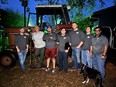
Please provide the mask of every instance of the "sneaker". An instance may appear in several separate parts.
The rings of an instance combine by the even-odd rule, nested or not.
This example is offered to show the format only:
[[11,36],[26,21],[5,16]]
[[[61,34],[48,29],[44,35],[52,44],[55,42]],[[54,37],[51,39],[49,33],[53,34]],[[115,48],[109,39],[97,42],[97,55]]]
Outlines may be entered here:
[[45,71],[47,72],[51,69],[49,67],[46,67]]
[[54,67],[52,70],[52,73],[55,73],[56,69]]

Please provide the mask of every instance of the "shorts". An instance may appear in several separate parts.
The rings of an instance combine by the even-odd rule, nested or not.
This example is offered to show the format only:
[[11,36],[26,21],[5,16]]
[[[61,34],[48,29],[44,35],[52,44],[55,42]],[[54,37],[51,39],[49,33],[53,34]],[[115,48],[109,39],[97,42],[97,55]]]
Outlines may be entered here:
[[56,48],[46,48],[46,53],[45,54],[46,58],[56,58]]

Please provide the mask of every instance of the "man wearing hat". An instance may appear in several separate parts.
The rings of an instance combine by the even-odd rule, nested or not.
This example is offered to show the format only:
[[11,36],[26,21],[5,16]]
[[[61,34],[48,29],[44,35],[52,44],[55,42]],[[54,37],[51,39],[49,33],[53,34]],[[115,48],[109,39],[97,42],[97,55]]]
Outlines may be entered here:
[[105,68],[106,54],[108,47],[108,39],[103,35],[100,33],[102,32],[100,27],[96,27],[94,30],[95,34],[94,38],[92,38],[92,44],[90,50],[90,55],[92,56],[92,60],[94,69],[98,70],[101,74],[102,81],[103,79],[104,81],[105,73]]

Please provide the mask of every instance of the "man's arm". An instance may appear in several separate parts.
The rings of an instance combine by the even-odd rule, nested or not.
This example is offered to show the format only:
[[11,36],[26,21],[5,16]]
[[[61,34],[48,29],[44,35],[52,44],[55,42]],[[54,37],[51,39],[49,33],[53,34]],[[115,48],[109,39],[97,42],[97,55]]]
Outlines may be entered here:
[[106,55],[108,48],[108,40],[105,36],[105,38],[103,38],[104,48],[102,54],[102,58],[103,60],[106,56]]
[[20,52],[20,50],[18,46],[18,38],[19,40],[18,36],[15,36],[15,42],[14,42],[17,52]]
[[92,56],[92,46],[90,46],[90,51],[89,52],[91,58]]
[[81,32],[81,41],[77,47],[78,48],[80,48],[83,44],[85,40],[85,36],[84,32],[81,31],[80,34]]
[[78,48],[80,48],[83,44],[82,40],[77,47]]
[[26,45],[26,51],[28,52],[29,45]]
[[17,52],[20,52],[20,50],[17,45],[16,48]]
[[105,44],[104,49],[102,54],[102,58],[105,58],[108,48],[107,44],[106,46]]

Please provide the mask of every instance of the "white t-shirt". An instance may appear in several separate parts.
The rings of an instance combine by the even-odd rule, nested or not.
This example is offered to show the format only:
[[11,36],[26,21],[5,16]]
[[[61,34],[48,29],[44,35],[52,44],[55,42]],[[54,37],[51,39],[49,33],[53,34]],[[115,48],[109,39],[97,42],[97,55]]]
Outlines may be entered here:
[[44,33],[41,31],[37,32],[39,33],[32,33],[32,40],[34,40],[35,41],[34,46],[36,48],[40,48],[45,47],[45,42],[43,41],[43,37]]

